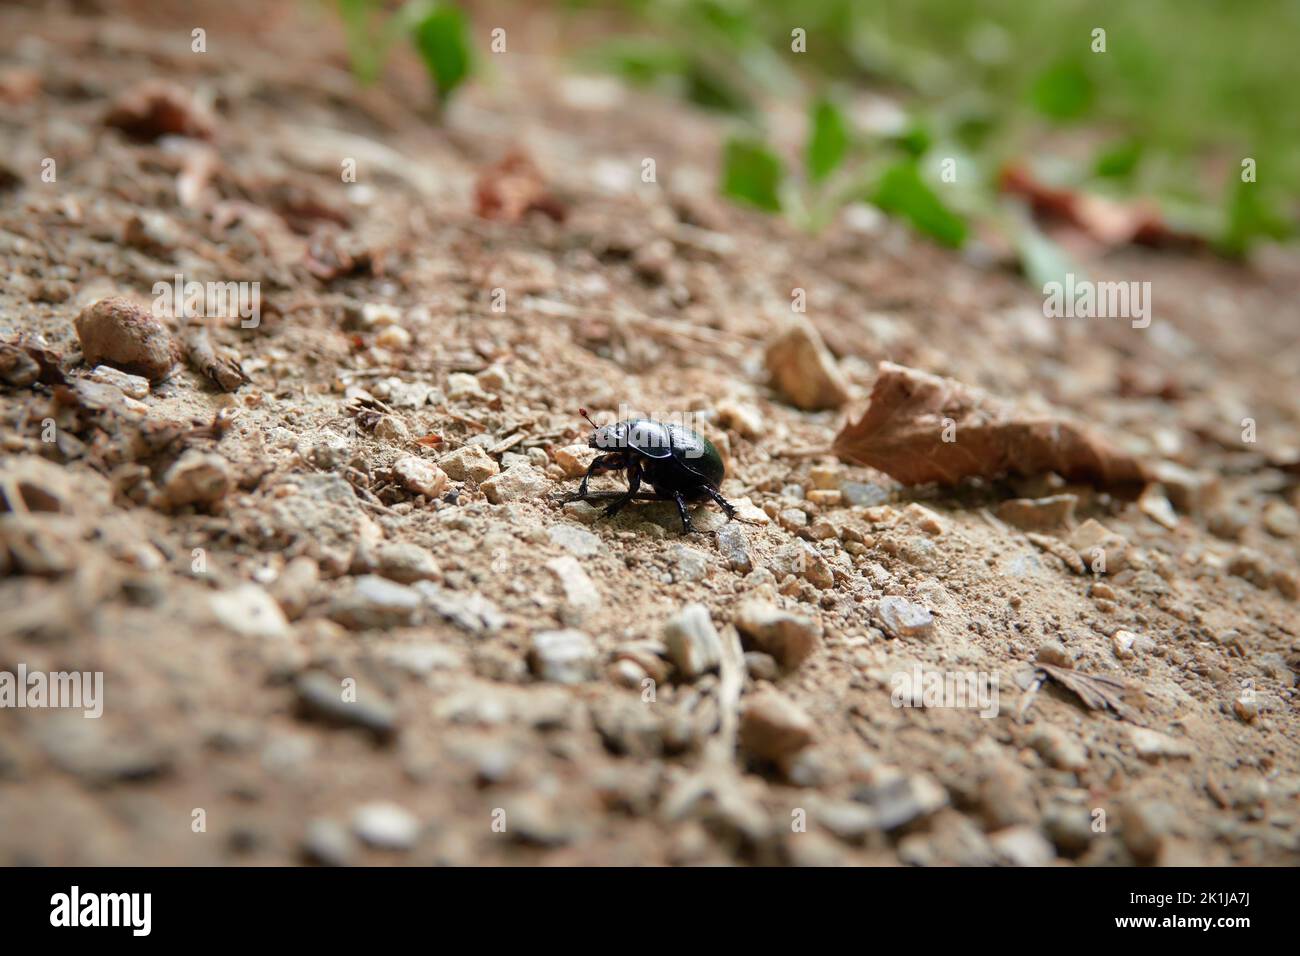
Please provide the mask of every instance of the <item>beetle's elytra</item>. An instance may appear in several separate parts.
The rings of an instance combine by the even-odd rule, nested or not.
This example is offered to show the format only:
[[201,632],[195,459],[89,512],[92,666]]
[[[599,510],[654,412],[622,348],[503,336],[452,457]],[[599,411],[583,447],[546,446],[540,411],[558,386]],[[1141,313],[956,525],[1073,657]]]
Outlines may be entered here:
[[[717,503],[731,519],[736,509],[718,492],[725,473],[720,453],[711,441],[694,431],[681,425],[637,418],[599,427],[582,408],[581,413],[595,430],[588,440],[588,445],[603,452],[590,466],[578,489],[577,500],[589,497],[588,482],[596,472],[626,471],[628,491],[604,508],[605,515],[613,516],[635,498],[675,501],[686,533],[694,531],[687,508],[687,502],[709,499]],[[639,490],[643,481],[655,490],[653,495],[640,495]]]

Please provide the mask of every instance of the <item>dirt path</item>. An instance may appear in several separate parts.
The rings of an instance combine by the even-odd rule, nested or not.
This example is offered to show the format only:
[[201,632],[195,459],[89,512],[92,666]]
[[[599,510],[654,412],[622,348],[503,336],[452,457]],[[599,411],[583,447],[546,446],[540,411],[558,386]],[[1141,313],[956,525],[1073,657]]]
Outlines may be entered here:
[[[23,182],[0,193],[0,335],[41,334],[70,384],[25,384],[0,391],[4,451],[0,671],[103,671],[104,714],[0,709],[0,861],[7,863],[860,863],[1295,863],[1300,857],[1296,477],[1279,467],[1300,443],[1300,269],[1285,257],[1250,272],[1208,259],[1129,253],[1090,264],[1097,276],[1153,281],[1154,322],[1044,319],[1036,291],[884,223],[846,220],[813,238],[715,199],[714,166],[724,126],[684,107],[562,72],[562,59],[510,54],[453,105],[444,129],[413,108],[423,78],[402,66],[385,90],[359,91],[346,73],[335,36],[294,5],[204,5],[209,53],[189,52],[191,19],[0,12],[3,164]],[[797,411],[768,386],[763,354],[800,288],[859,410],[883,359],[950,376],[1008,398],[1069,409],[1142,457],[1177,464],[1143,504],[1040,477],[954,492],[910,492],[878,472],[786,452],[828,447],[844,415]],[[260,323],[215,322],[215,345],[238,355],[251,382],[227,394],[185,362],[163,383],[92,382],[73,322],[86,305],[117,294],[149,307],[155,282],[261,282]],[[671,505],[632,506],[614,519],[563,500],[584,464],[582,405],[607,422],[622,408],[693,415],[729,462],[723,493],[743,506],[745,522],[696,508],[698,534],[684,538]],[[475,215],[475,182],[513,148],[530,154],[568,218],[495,222]],[[213,134],[134,142],[102,118],[137,82],[162,76],[186,90],[189,119]],[[996,680],[998,707],[895,707],[895,689],[914,670]],[[1028,692],[1037,659],[1142,689],[1131,720],[1090,709],[1059,685]],[[1108,528],[1106,574],[1076,571],[1091,519]],[[1075,495],[1072,518],[1060,501],[1013,516],[1005,500]],[[57,158],[57,182],[39,180],[45,156]],[[644,158],[655,159],[657,183],[641,182]]]

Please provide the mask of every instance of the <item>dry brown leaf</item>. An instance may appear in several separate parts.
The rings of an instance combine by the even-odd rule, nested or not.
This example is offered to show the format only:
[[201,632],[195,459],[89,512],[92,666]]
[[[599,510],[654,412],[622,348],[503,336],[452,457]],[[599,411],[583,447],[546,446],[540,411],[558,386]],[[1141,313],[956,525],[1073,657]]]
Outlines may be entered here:
[[1003,168],[1000,175],[1000,187],[1003,192],[1020,196],[1028,202],[1035,215],[1043,219],[1065,222],[1107,246],[1130,244],[1153,246],[1197,246],[1205,244],[1201,237],[1175,229],[1166,222],[1159,208],[1153,201],[1144,199],[1123,203],[1098,195],[1049,185],[1038,179],[1024,166],[1012,164]]
[[870,405],[859,421],[846,423],[834,440],[833,451],[843,462],[876,467],[907,486],[935,482],[949,486],[971,477],[996,478],[1011,474],[1026,476],[1054,472],[1069,480],[1086,481],[1102,486],[1144,483],[1148,471],[1142,462],[1106,442],[1087,427],[1056,416],[1024,412],[955,381],[883,361],[872,391]]
[[516,222],[532,211],[538,211],[561,223],[566,217],[567,211],[563,205],[547,188],[540,170],[528,155],[517,150],[509,153],[494,165],[483,170],[477,180],[475,193],[477,214],[482,218]]
[[116,98],[104,121],[106,125],[120,129],[134,139],[151,142],[165,135],[176,135],[208,140],[213,138],[217,122],[209,108],[194,97],[189,91],[175,83],[161,80],[147,80],[124,92]]
[[1089,710],[1111,710],[1121,718],[1135,724],[1141,725],[1137,710],[1124,701],[1126,694],[1140,693],[1140,690],[1110,676],[1088,674],[1038,661],[1034,666],[1055,683],[1075,694]]
[[332,226],[322,226],[315,231],[309,240],[303,264],[314,277],[326,282],[342,277],[360,274],[382,275],[384,271],[384,254],[382,250],[372,249],[353,233],[342,233]]
[[38,382],[45,384],[65,384],[66,380],[60,366],[61,356],[46,347],[43,340],[20,337],[13,340],[0,341],[0,384],[16,387],[26,387]]

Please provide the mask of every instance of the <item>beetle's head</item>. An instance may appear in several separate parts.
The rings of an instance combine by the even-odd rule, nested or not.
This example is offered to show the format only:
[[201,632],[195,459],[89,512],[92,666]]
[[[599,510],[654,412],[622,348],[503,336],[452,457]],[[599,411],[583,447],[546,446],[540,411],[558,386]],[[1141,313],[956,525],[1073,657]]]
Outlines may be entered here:
[[580,409],[580,413],[592,426],[594,430],[588,441],[589,447],[603,451],[610,452],[623,450],[627,449],[627,425],[623,421],[604,426],[598,426],[590,417],[585,409]]

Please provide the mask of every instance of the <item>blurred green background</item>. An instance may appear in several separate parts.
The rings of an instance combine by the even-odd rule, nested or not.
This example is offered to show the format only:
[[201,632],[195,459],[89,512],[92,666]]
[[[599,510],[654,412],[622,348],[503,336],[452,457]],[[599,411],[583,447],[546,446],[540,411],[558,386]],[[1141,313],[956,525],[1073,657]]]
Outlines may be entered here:
[[[1009,165],[1027,165],[1036,182],[1119,200],[1150,199],[1171,231],[1203,241],[1227,256],[1244,256],[1257,241],[1294,238],[1300,205],[1300,53],[1300,0],[798,0],[563,0],[540,11],[588,38],[593,19],[601,28],[571,52],[577,63],[733,116],[735,132],[719,157],[720,187],[728,197],[816,230],[848,201],[867,200],[940,242],[956,248],[990,225],[1020,249],[1023,265],[1053,257],[1042,236],[999,197],[999,173]],[[487,37],[473,25],[478,4],[436,0],[334,0],[348,33],[354,69],[364,82],[377,78],[387,47],[406,35],[424,60],[441,106],[484,60]],[[898,105],[896,128],[862,122],[862,105],[869,92]],[[771,121],[792,105],[807,112],[808,128],[801,143],[788,142],[790,125]],[[941,163],[951,157],[963,172],[956,183],[940,180]],[[1254,160],[1253,181],[1243,181],[1242,161]],[[793,50],[795,29],[804,31],[804,53]]]
[[[934,151],[975,159],[986,179],[1005,162],[1034,159],[1054,182],[1122,196],[1156,197],[1173,222],[1212,238],[1224,252],[1241,252],[1257,238],[1290,236],[1300,190],[1300,70],[1300,3],[1283,0],[817,0],[621,0],[635,27],[588,56],[636,82],[668,88],[702,105],[750,116],[761,127],[759,108],[765,98],[868,88],[894,93],[915,119],[907,145],[917,156]],[[1239,164],[1245,156],[1256,160],[1257,189],[1242,189]],[[807,30],[807,53],[791,53],[791,28]],[[1105,52],[1094,52],[1094,29],[1105,29]],[[608,6],[574,2],[571,11]]]

